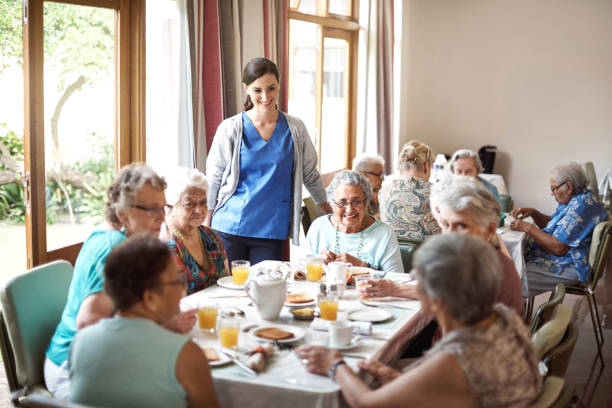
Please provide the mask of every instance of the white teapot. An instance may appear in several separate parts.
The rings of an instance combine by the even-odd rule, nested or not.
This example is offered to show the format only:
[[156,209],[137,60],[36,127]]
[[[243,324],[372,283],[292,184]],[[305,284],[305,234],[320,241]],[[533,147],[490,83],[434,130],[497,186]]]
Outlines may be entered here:
[[248,280],[245,286],[246,293],[256,306],[260,317],[265,320],[272,320],[277,319],[285,302],[286,292],[286,281],[281,272],[273,270],[261,270]]

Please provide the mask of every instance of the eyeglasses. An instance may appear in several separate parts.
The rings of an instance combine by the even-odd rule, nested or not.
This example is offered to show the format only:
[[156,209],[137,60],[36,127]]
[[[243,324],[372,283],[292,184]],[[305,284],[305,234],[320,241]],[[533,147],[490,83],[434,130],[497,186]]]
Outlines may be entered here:
[[378,173],[367,171],[363,171],[363,173],[365,173],[369,175],[371,175],[380,179],[384,179],[385,175],[384,173]]
[[551,187],[551,193],[555,194],[553,193],[557,192],[555,191],[565,185],[568,182],[566,181],[561,184],[555,187]]
[[163,207],[147,207],[139,205],[130,205],[131,208],[135,208],[146,212],[149,217],[155,217],[164,218],[166,213],[166,210],[170,210],[172,207],[168,205],[164,205]]
[[207,200],[205,199],[198,202],[187,201],[186,203],[182,204],[183,208],[185,208],[187,210],[192,210],[196,208],[197,207],[201,208],[199,207],[207,208]]
[[349,202],[343,200],[339,202],[333,200],[334,204],[339,207],[341,208],[345,208],[349,206],[350,205],[353,207],[361,207],[365,205],[365,201],[359,201],[357,200]]

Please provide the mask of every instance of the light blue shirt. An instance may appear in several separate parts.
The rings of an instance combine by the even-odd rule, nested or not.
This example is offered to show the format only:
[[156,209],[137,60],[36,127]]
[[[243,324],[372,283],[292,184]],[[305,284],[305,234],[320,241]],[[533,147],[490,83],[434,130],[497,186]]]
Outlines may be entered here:
[[[379,220],[375,220],[375,222],[363,231],[363,243],[361,236],[361,232],[348,234],[338,231],[338,253],[347,253],[369,264],[373,267],[382,271],[403,273],[404,271],[398,242],[395,234],[391,228]],[[311,254],[318,254],[325,249],[335,252],[336,243],[335,239],[337,230],[332,224],[330,219],[332,215],[325,215],[318,218],[311,224],[306,237],[306,245]]]
[[292,185],[292,175],[294,160],[293,141],[285,116],[279,113],[274,133],[267,142],[262,138],[247,115],[243,112],[243,136],[240,151],[240,170],[238,183],[234,194],[214,213],[211,226],[214,230],[229,234],[246,237],[284,240],[288,237],[290,228]]
[[499,203],[499,194],[497,188],[491,183],[483,178],[479,177],[478,175],[478,179],[485,187],[495,198]]
[[103,290],[104,272],[105,261],[107,256],[114,247],[126,239],[126,235],[119,231],[106,226],[97,229],[88,237],[80,251],[75,264],[73,277],[70,286],[66,304],[62,316],[46,352],[46,356],[57,366],[61,366],[67,359],[69,347],[76,332],[76,318],[84,298]]

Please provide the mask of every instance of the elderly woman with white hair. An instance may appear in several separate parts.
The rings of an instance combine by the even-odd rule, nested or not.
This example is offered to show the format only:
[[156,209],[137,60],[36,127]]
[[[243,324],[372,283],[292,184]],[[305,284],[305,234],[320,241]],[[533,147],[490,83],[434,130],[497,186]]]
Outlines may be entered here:
[[[522,314],[523,302],[520,278],[514,264],[497,235],[496,230],[500,217],[500,206],[496,199],[478,182],[470,177],[449,175],[432,187],[431,202],[433,212],[444,234],[449,233],[457,233],[478,236],[489,242],[491,246],[495,248],[501,265],[501,285],[496,301],[510,307],[518,314]],[[365,295],[374,297],[385,296],[416,298],[416,292],[413,284],[400,284],[387,280],[373,281],[371,287],[367,289]]]
[[218,234],[208,227],[202,225],[207,215],[207,181],[205,175],[196,169],[178,168],[166,176],[167,184],[166,197],[171,209],[167,215],[166,222],[161,228],[160,239],[165,242],[184,266],[187,274],[187,293],[191,294],[214,284],[219,278],[229,275],[229,270],[227,258],[223,244]]
[[[589,268],[587,259],[593,230],[597,224],[608,219],[609,215],[597,196],[587,189],[587,179],[580,165],[575,162],[555,167],[552,171],[549,179],[551,193],[559,205],[551,216],[546,215],[533,208],[519,208],[512,211],[510,215],[517,219],[511,222],[511,229],[525,232],[529,237],[525,258],[526,264],[526,275],[523,281],[524,296],[534,296],[542,292],[552,290],[558,282],[568,285],[587,281]],[[522,220],[527,217],[532,217],[535,225]]]
[[381,220],[390,226],[395,232],[399,238],[418,239],[422,240],[432,235],[440,234],[440,228],[432,214],[430,206],[430,198],[431,184],[428,180],[431,174],[431,167],[434,154],[431,148],[417,140],[411,140],[404,145],[399,156],[399,172],[400,176],[382,187],[379,195],[381,216]]
[[366,213],[366,209],[372,197],[372,188],[370,183],[357,171],[344,170],[335,175],[327,190],[328,201],[333,210],[332,214],[319,217],[312,223],[306,238],[306,245],[312,254],[322,254],[325,264],[335,261],[348,262],[355,266],[369,267],[387,272],[403,272],[403,268],[397,239],[390,227]]
[[458,175],[470,176],[481,182],[490,193],[499,201],[499,194],[497,188],[492,184],[478,175],[485,170],[478,154],[471,150],[467,149],[460,149],[453,154],[449,163],[451,173]]
[[371,183],[373,192],[372,198],[368,207],[368,213],[376,218],[380,218],[379,197],[379,192],[381,189],[385,174],[384,173],[384,169],[385,161],[383,157],[379,155],[360,154],[354,158],[352,165],[352,170],[359,172]]
[[527,406],[539,393],[543,382],[537,368],[537,362],[529,332],[519,316],[503,305],[495,304],[500,284],[500,262],[495,250],[482,238],[457,234],[446,234],[430,238],[416,251],[413,269],[417,279],[417,293],[424,311],[433,314],[442,327],[444,335],[440,341],[421,358],[402,372],[376,362],[360,361],[358,366],[384,385],[372,390],[344,361],[340,352],[319,346],[301,346],[297,352],[307,370],[316,374],[327,375],[337,382],[346,401],[352,407],[385,407],[416,406],[490,407]]

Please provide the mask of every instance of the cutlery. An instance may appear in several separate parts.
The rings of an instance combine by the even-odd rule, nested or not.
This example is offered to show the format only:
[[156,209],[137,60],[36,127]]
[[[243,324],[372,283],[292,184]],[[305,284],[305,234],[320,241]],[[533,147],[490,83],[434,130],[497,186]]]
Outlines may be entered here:
[[376,340],[387,341],[391,338],[380,335],[375,335],[373,334],[368,336],[363,336],[363,338],[373,339]]
[[359,359],[366,359],[366,357],[359,355],[350,354],[346,353],[341,353],[343,357]]
[[236,357],[236,356],[229,353],[224,350],[220,350],[223,354],[230,358],[237,366],[250,375],[255,376],[257,376],[257,372],[250,368]]
[[366,306],[370,307],[391,308],[396,308],[400,309],[413,310],[414,308],[415,307],[399,304],[395,304],[391,303],[387,304],[381,303],[369,303],[371,302],[365,303],[360,300],[360,304],[361,303]]

